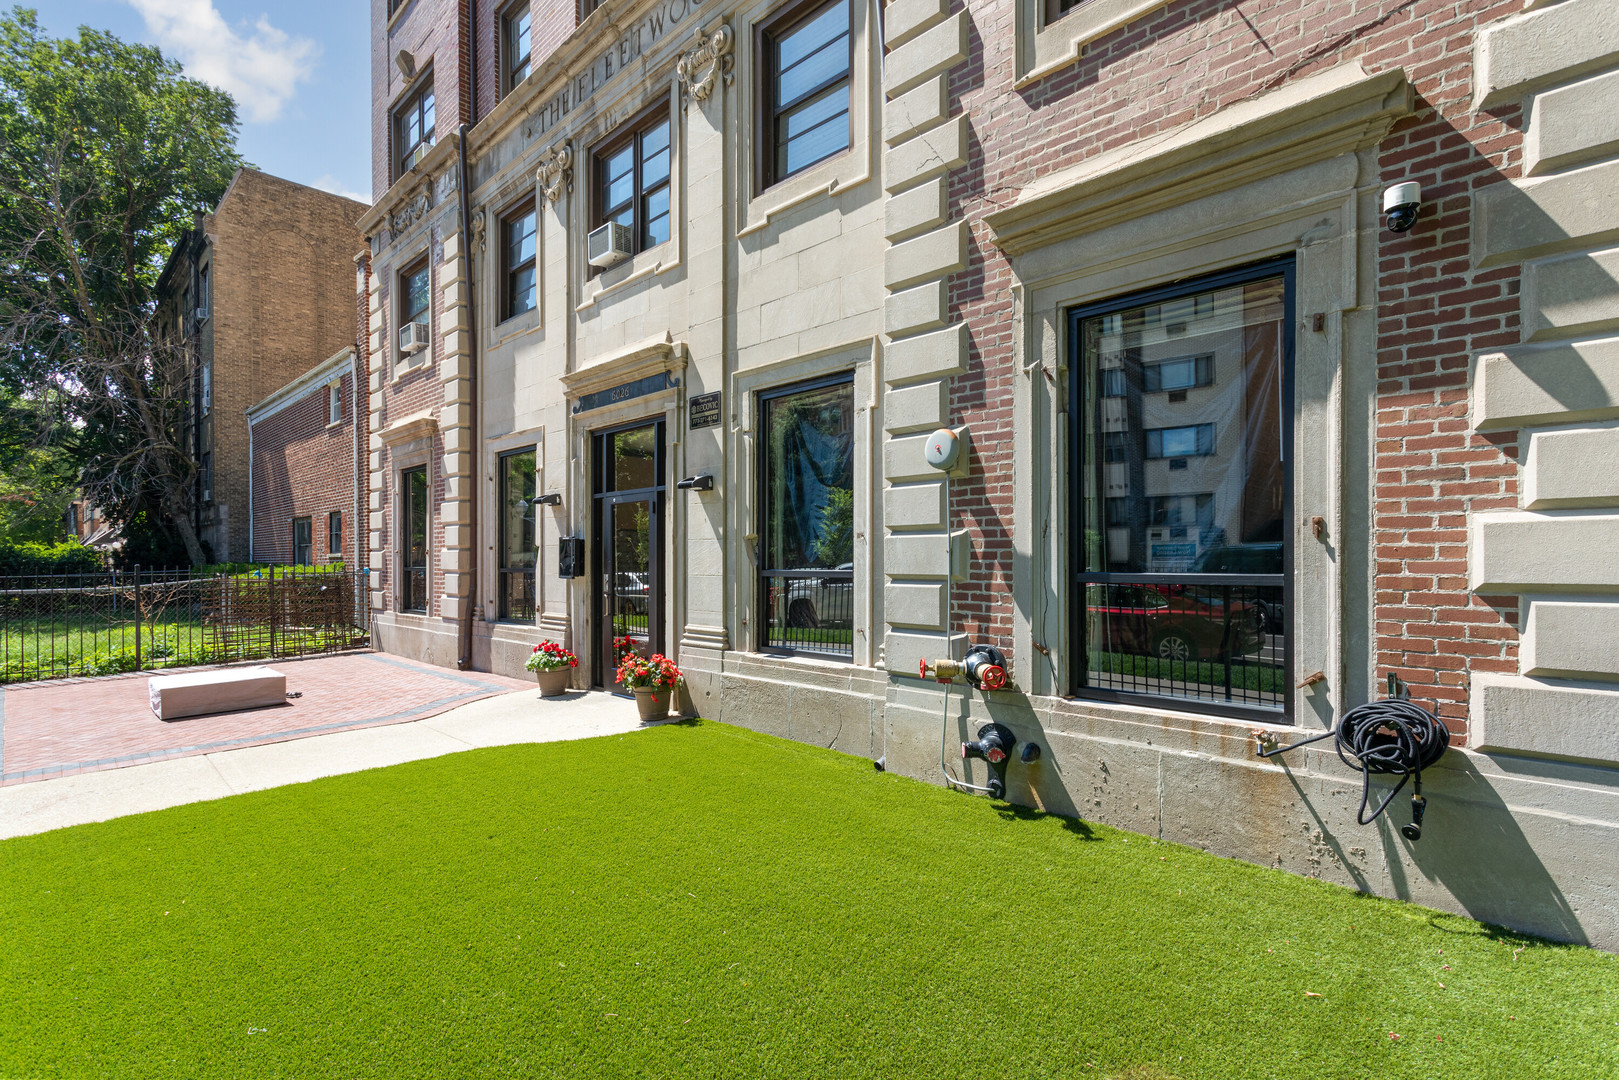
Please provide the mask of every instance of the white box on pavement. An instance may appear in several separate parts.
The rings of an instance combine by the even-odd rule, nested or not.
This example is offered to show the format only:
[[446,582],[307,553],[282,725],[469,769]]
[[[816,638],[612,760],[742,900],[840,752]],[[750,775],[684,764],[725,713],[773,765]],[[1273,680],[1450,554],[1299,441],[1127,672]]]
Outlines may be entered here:
[[286,680],[284,675],[266,667],[256,666],[169,675],[154,676],[149,679],[150,705],[159,719],[167,720],[270,706],[286,701]]

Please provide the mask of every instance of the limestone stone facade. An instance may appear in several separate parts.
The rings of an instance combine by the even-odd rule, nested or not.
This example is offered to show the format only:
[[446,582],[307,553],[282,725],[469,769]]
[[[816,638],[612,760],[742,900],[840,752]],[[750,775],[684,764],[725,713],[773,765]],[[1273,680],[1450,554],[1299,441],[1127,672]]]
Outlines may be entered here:
[[[1247,15],[1214,3],[1088,1],[1065,13],[1035,0],[849,2],[846,148],[776,181],[771,41],[809,9],[766,0],[608,0],[566,33],[561,7],[535,14],[549,41],[519,86],[502,83],[501,21],[445,2],[414,0],[374,30],[374,65],[393,65],[397,41],[424,41],[412,61],[468,76],[443,88],[436,145],[400,176],[379,142],[379,201],[360,222],[369,244],[362,290],[370,364],[367,532],[377,644],[435,662],[514,673],[536,641],[559,639],[580,653],[579,685],[610,685],[619,613],[687,672],[688,710],[874,759],[910,776],[941,783],[941,753],[996,720],[1045,753],[1007,768],[1009,799],[1557,937],[1619,947],[1619,902],[1613,897],[1619,697],[1612,469],[1619,409],[1616,167],[1619,48],[1602,0],[1332,5],[1302,0]],[[1081,330],[1150,306],[1159,344],[1221,322],[1222,292],[1269,281],[1274,337],[1246,326],[1249,361],[1266,340],[1282,360],[1272,398],[1237,398],[1280,419],[1257,457],[1278,479],[1273,532],[1217,538],[1254,514],[1187,519],[1230,492],[1153,496],[1120,520],[1084,524],[1113,472],[1088,472],[1082,439],[1108,395]],[[785,389],[849,386],[848,558],[812,578],[772,578],[774,404]],[[1280,765],[1257,758],[1252,731],[1316,733],[1385,691],[1390,679],[1449,725],[1452,749],[1426,777],[1427,832],[1413,844],[1390,816],[1356,825],[1360,783],[1323,742]],[[606,269],[590,263],[617,156],[640,132],[668,151],[667,223]],[[1182,609],[1199,588],[1276,590],[1208,601],[1251,620],[1251,668],[1233,675],[1232,648],[1157,635],[1109,660],[1095,627]],[[983,643],[1007,655],[1010,687],[983,693],[919,678],[919,664]],[[1196,425],[1159,427],[1138,470],[1207,470]],[[631,499],[614,486],[612,437],[634,429],[660,448]],[[1111,573],[1087,564],[1119,536],[1152,528],[1155,568]],[[1213,352],[1179,357],[1188,382],[1152,384],[1168,403],[1214,400]],[[1408,180],[1425,192],[1414,229],[1388,230],[1382,192]],[[616,505],[644,505],[638,570],[620,573]],[[1200,557],[1223,546],[1278,563],[1252,580]],[[952,429],[964,453],[942,472],[923,454],[938,429]],[[792,617],[848,588],[846,621]],[[415,92],[379,70],[381,117]],[[426,348],[406,351],[406,318],[428,323]],[[507,548],[532,542],[531,586]],[[531,282],[533,304],[510,304],[513,282]],[[426,300],[403,294],[427,267]],[[431,539],[404,564],[412,529]]]

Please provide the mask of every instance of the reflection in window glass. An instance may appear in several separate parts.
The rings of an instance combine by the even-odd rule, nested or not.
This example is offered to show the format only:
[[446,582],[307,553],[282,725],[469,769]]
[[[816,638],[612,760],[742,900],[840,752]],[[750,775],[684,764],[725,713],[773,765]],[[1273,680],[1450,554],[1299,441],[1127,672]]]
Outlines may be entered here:
[[532,203],[508,216],[503,223],[506,273],[505,289],[506,303],[505,318],[509,318],[535,308],[537,300],[536,244],[536,213]]
[[401,610],[425,612],[427,604],[428,493],[426,468],[413,468],[401,472],[401,488],[404,495],[401,598]]
[[1282,709],[1286,704],[1284,570],[1286,564],[1284,383],[1289,357],[1287,276],[1279,274],[1214,287],[1077,319],[1080,509],[1084,534],[1076,545],[1083,596],[1081,685],[1098,690],[1223,702],[1257,708]]
[[657,487],[657,429],[649,425],[615,433],[609,436],[613,470],[613,484],[608,490],[618,492]]
[[849,147],[850,143],[849,117],[851,62],[850,13],[848,0],[837,0],[780,31],[767,34],[770,66],[767,109],[772,131],[770,142],[774,150],[766,182],[778,181]]
[[853,386],[848,381],[764,397],[762,404],[765,444],[762,466],[765,488],[761,595],[767,618],[765,647],[849,657],[853,650]]
[[503,455],[500,459],[499,473],[500,483],[499,508],[500,517],[499,548],[500,566],[499,619],[532,622],[534,618],[534,574],[537,555],[536,508],[533,504],[536,488],[536,452],[531,449]]

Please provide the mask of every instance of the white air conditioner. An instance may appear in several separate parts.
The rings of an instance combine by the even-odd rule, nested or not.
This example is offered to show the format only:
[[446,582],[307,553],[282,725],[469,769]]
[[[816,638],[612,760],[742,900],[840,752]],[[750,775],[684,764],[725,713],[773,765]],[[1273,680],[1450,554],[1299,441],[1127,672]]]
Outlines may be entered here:
[[421,321],[408,323],[401,327],[399,334],[399,342],[401,350],[407,354],[417,352],[427,347],[429,343],[428,334],[428,323]]
[[200,306],[195,309],[195,313],[194,317],[196,322],[201,322],[206,321],[209,317],[209,309],[205,306]]
[[609,222],[591,232],[587,240],[588,261],[593,267],[608,268],[628,259],[632,254],[632,236],[630,228],[617,223]]
[[202,501],[206,503],[211,501],[211,490],[206,488],[202,491]]

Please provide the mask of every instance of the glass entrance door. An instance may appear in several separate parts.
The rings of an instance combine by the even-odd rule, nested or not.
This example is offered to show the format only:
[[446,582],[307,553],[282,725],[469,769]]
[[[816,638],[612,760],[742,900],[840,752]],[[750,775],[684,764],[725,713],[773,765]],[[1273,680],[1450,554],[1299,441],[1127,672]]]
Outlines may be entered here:
[[616,690],[616,668],[621,658],[631,651],[647,657],[663,651],[663,570],[661,516],[664,495],[663,472],[663,428],[662,421],[596,434],[593,465],[595,494],[594,609],[597,643],[594,666],[595,684]]

